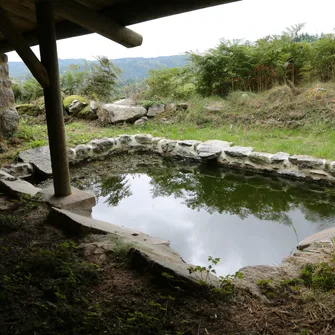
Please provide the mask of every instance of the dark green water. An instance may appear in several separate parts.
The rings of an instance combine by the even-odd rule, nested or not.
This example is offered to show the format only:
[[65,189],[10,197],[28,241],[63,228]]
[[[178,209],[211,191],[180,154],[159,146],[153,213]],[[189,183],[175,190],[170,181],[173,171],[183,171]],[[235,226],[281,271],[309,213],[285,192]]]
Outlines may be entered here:
[[164,168],[148,168],[146,172],[123,174],[106,177],[97,177],[86,186],[95,190],[99,200],[93,211],[94,218],[138,230],[171,242],[171,247],[178,251],[185,261],[198,265],[207,265],[207,256],[220,257],[221,261],[217,271],[221,274],[232,273],[245,266],[264,264],[273,265],[278,264],[287,256],[296,250],[296,245],[306,237],[324,229],[335,226],[335,190],[299,183],[293,183],[281,180],[230,173],[221,171],[196,170],[192,173],[168,167]]

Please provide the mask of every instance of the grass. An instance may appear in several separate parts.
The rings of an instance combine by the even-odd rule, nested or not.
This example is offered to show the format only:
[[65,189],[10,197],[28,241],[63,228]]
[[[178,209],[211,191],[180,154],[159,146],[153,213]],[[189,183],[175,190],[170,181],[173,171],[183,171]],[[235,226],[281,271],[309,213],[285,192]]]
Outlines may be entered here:
[[[93,139],[108,137],[114,137],[123,134],[136,134],[140,133],[153,135],[153,136],[179,140],[188,139],[203,141],[215,139],[232,142],[236,145],[245,146],[252,146],[257,151],[262,151],[274,153],[281,151],[291,154],[302,154],[331,159],[335,159],[335,133],[329,126],[322,124],[313,127],[307,126],[295,129],[274,128],[266,128],[243,125],[225,125],[218,127],[214,127],[208,126],[200,127],[194,124],[186,122],[175,124],[164,124],[152,121],[140,127],[135,127],[131,125],[107,127],[103,128],[91,123],[83,121],[76,121],[65,126],[68,146],[73,146],[86,143]],[[15,140],[8,141],[10,149],[1,156],[7,159],[13,159],[19,151],[48,144],[47,132],[46,125],[38,124],[33,124],[29,121],[21,121],[20,127],[16,137],[20,142],[16,145]]]
[[[275,153],[280,151],[292,154],[302,154],[335,160],[335,83],[316,83],[299,89],[294,93],[286,86],[281,86],[260,94],[256,94],[241,92],[234,92],[225,99],[216,97],[204,98],[196,96],[189,99],[188,103],[189,107],[187,111],[167,112],[144,125],[139,127],[128,125],[101,127],[97,123],[78,120],[65,125],[68,146],[72,147],[76,145],[86,143],[93,139],[117,136],[121,134],[135,134],[139,133],[179,140],[188,139],[203,141],[215,139],[232,142],[236,145],[253,147],[257,151]],[[16,137],[0,145],[1,159],[8,162],[14,158],[19,151],[39,146],[46,145],[48,141],[45,121],[40,117],[22,119]],[[168,118],[170,123],[162,123],[160,118]],[[65,99],[69,101],[79,97],[72,96]]]

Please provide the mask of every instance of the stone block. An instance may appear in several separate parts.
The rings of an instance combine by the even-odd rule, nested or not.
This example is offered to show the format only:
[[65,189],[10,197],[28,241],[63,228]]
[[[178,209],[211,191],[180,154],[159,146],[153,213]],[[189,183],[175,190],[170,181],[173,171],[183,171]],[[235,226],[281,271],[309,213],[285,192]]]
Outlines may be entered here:
[[2,192],[9,195],[15,196],[26,195],[35,196],[41,189],[34,186],[28,182],[23,180],[18,179],[13,181],[9,180],[0,179],[0,192]]
[[[16,131],[18,127],[19,123],[19,116],[17,112],[14,108],[11,108],[0,111],[0,137],[1,135],[5,137],[13,135]],[[0,101],[1,99],[1,91],[0,93]]]
[[325,166],[326,160],[324,159],[320,159],[315,157],[303,155],[294,155],[289,157],[289,161],[293,164],[297,165],[299,168],[304,169],[317,169],[324,168]]
[[6,88],[2,87],[4,88],[0,88],[0,109],[8,108],[13,106],[14,104],[14,95],[13,91],[9,88]]
[[1,179],[6,180],[15,180],[16,178],[7,172],[2,170],[0,170],[0,181]]
[[34,168],[34,172],[42,178],[47,178],[51,176],[52,176],[52,171],[50,154],[50,150],[49,146],[43,146],[24,151],[19,154],[19,160],[25,163],[31,164]]
[[199,144],[197,148],[197,151],[200,158],[205,159],[213,159],[219,157],[223,150],[231,146],[233,144],[230,142],[215,140],[211,140]]
[[225,153],[230,156],[236,158],[245,158],[249,157],[249,156],[253,150],[253,148],[251,147],[244,147],[238,146],[234,146],[224,150]]
[[287,161],[290,156],[288,153],[280,152],[277,153],[273,155],[271,160],[273,164],[280,164],[286,161]]
[[317,233],[306,238],[298,244],[297,248],[300,250],[303,250],[307,248],[311,245],[315,243],[328,243],[334,245],[335,241],[335,228],[330,228],[325,230],[324,230]]
[[152,139],[154,138],[150,135],[149,135],[138,134],[134,136],[135,139],[137,143],[138,143],[142,145],[147,145],[152,144]]
[[149,107],[147,115],[149,117],[154,117],[160,114],[165,112],[165,105],[163,104],[155,104],[157,105],[152,105],[154,106]]
[[40,191],[39,194],[44,201],[50,205],[54,207],[62,209],[82,211],[84,212],[91,213],[92,209],[96,203],[95,196],[89,193],[80,190],[73,187],[71,187],[72,194],[68,196],[64,197],[56,197],[54,194],[54,188],[50,187]]
[[252,152],[249,156],[250,161],[256,164],[263,165],[271,164],[273,155],[268,153],[258,152]]

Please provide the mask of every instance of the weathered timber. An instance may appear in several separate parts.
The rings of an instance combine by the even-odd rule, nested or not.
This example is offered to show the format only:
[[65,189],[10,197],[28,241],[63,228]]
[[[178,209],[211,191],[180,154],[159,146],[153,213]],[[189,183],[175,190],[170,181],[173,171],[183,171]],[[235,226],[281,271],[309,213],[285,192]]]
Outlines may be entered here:
[[51,86],[44,88],[44,90],[47,124],[50,150],[51,162],[53,173],[53,177],[55,196],[60,197],[67,196],[71,194],[68,160],[67,155],[63,114],[63,110],[61,94],[59,72],[56,40],[54,15],[51,1],[43,1],[36,4],[36,15],[39,34],[39,38],[41,58],[42,63],[45,67],[49,76]]
[[42,87],[49,87],[49,79],[46,70],[32,51],[27,43],[18,31],[10,19],[1,5],[0,6],[0,30],[8,40],[12,46],[16,51],[25,63],[33,75],[38,81]]

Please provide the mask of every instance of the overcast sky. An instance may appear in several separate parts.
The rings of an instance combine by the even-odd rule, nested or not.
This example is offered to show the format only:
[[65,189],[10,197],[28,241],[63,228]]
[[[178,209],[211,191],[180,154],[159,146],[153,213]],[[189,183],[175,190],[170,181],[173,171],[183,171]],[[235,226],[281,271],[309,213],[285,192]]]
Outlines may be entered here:
[[[254,40],[272,34],[279,34],[286,28],[299,23],[306,23],[304,31],[315,34],[323,32],[328,33],[334,32],[335,24],[334,20],[335,0],[245,0],[235,3],[213,7],[130,26],[133,30],[143,35],[144,41],[142,46],[130,50],[96,34],[64,40],[58,42],[58,56],[63,59],[70,58],[81,58],[92,59],[96,56],[103,55],[113,59],[131,57],[152,57],[181,54],[187,51],[204,51],[217,45],[220,39],[243,39]],[[8,53],[9,61],[20,61],[19,57],[14,53]],[[33,48],[34,52],[38,52],[37,48]]]

